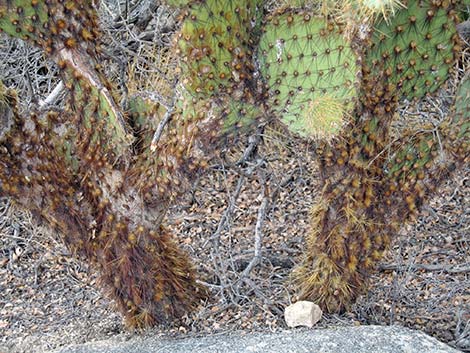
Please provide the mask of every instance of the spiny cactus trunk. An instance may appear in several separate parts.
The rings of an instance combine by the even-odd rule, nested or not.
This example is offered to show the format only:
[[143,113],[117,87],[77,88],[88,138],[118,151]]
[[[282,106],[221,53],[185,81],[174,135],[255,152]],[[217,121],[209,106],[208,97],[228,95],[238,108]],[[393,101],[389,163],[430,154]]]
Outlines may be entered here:
[[321,172],[325,187],[317,205],[312,212],[312,231],[308,238],[305,260],[295,272],[294,277],[300,289],[300,297],[313,299],[330,312],[345,311],[366,287],[370,272],[378,263],[390,243],[392,237],[404,222],[415,216],[425,197],[429,197],[447,174],[452,166],[468,159],[469,150],[468,145],[468,111],[461,107],[466,83],[464,82],[455,104],[459,110],[431,132],[413,131],[398,137],[396,143],[391,139],[390,131],[397,100],[403,97],[410,99],[420,98],[429,92],[435,91],[446,80],[459,48],[455,24],[455,4],[427,1],[408,1],[405,8],[401,9],[387,21],[383,20],[376,24],[368,43],[358,43],[357,47],[362,49],[362,90],[359,95],[360,101],[353,115],[355,119],[347,125],[331,145],[323,145],[318,150]]
[[356,113],[359,118],[347,125],[342,136],[330,144],[324,144],[317,149],[324,189],[317,204],[312,211],[312,230],[307,240],[306,257],[302,265],[294,273],[294,277],[300,290],[300,296],[313,300],[330,312],[344,311],[364,288],[371,269],[375,266],[390,242],[390,237],[397,228],[393,221],[389,222],[387,211],[382,202],[384,195],[383,184],[384,174],[383,165],[387,156],[381,153],[389,138],[389,128],[396,105],[394,97],[381,89],[376,89],[371,85],[368,94],[370,98],[366,106],[361,106]]
[[[66,112],[50,112],[21,118],[14,112],[14,123],[0,142],[0,159],[2,166],[0,173],[0,194],[13,197],[19,203],[43,217],[63,235],[66,243],[75,253],[86,257],[99,267],[102,283],[131,326],[147,326],[181,314],[191,308],[203,294],[203,290],[195,284],[194,271],[185,254],[177,246],[170,233],[160,225],[168,202],[148,205],[134,186],[125,182],[125,170],[113,169],[110,164],[103,163],[102,167],[93,171],[89,168],[89,159],[80,159],[70,138],[66,136],[74,126],[76,116]],[[16,110],[11,98],[7,98],[10,102],[10,109],[3,108],[4,116]],[[103,162],[99,158],[95,163]]]
[[[308,238],[306,255],[302,264],[294,273],[294,279],[300,289],[300,297],[312,299],[330,312],[340,312],[348,309],[354,301],[366,288],[371,270],[375,268],[389,246],[392,237],[405,222],[415,217],[419,208],[427,198],[433,195],[440,183],[448,177],[451,171],[470,160],[470,80],[468,76],[461,84],[454,105],[455,109],[439,126],[429,130],[411,131],[408,138],[403,135],[398,143],[392,143],[389,130],[393,117],[393,104],[388,97],[379,97],[379,104],[366,103],[355,122],[346,128],[343,136],[331,145],[324,145],[318,149],[321,173],[325,186],[317,206],[312,211],[312,231]],[[372,85],[369,93],[374,97]]]
[[[64,235],[65,241],[74,252],[86,257],[99,267],[102,283],[125,317],[130,327],[148,326],[182,314],[196,305],[205,292],[196,283],[193,269],[186,254],[178,248],[172,236],[161,224],[170,201],[182,191],[181,180],[188,175],[195,175],[203,163],[193,161],[194,153],[198,154],[198,161],[204,152],[198,149],[210,144],[211,140],[198,134],[193,119],[176,120],[169,125],[170,133],[163,137],[155,152],[150,151],[148,140],[139,150],[140,154],[134,154],[132,130],[125,120],[125,114],[116,104],[112,87],[100,73],[98,63],[99,53],[97,25],[90,2],[32,1],[0,1],[0,26],[8,34],[28,40],[41,47],[59,66],[63,80],[70,93],[68,102],[64,111],[33,112],[20,117],[14,92],[3,92],[0,122],[8,121],[0,136],[0,195],[7,195],[44,218]],[[185,149],[179,149],[179,141],[184,143]]]
[[[170,203],[188,189],[192,179],[207,165],[209,153],[223,133],[252,120],[243,102],[233,103],[229,96],[203,100],[186,97],[177,102],[176,109],[158,141],[153,141],[153,134],[162,114],[161,108],[137,97],[129,101],[130,112],[123,112],[116,103],[116,94],[100,69],[100,36],[96,15],[91,1],[58,1],[0,0],[0,29],[11,36],[25,40],[41,48],[58,66],[69,95],[64,111],[57,112],[35,112],[19,117],[13,92],[4,93],[5,101],[0,110],[0,121],[15,121],[1,130],[0,141],[0,194],[9,196],[46,219],[62,233],[67,244],[75,252],[88,258],[100,268],[102,282],[131,326],[148,326],[178,315],[194,307],[205,294],[203,288],[196,283],[193,269],[186,254],[178,248],[171,235],[161,224]],[[251,10],[237,18],[228,17],[225,26],[231,27],[230,19],[240,23],[236,30],[245,33]],[[201,36],[191,36],[185,38],[190,49],[187,54],[197,50]],[[244,60],[246,43],[237,41],[237,48],[233,54],[248,64],[251,60]],[[253,100],[243,83],[239,87]],[[198,23],[192,15],[187,24]],[[202,4],[196,11],[207,11]],[[217,73],[224,83],[223,77],[227,73]]]

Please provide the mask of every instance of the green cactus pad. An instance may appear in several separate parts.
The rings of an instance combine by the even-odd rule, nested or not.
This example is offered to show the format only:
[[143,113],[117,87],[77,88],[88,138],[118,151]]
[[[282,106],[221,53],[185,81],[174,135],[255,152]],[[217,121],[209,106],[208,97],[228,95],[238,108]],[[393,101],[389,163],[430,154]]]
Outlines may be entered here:
[[372,36],[372,44],[366,55],[366,71],[377,77],[385,75],[386,80],[400,91],[399,95],[408,99],[419,98],[438,89],[447,79],[454,63],[455,53],[459,50],[454,11],[454,6],[449,2],[422,1],[410,0],[405,8],[398,10],[393,18],[379,20]]
[[268,103],[274,111],[282,115],[282,121],[287,124],[290,130],[305,136],[330,135],[338,131],[345,116],[351,111],[357,92],[357,84],[359,68],[357,64],[357,58],[350,46],[350,44],[343,36],[341,27],[329,22],[322,18],[313,17],[311,13],[305,12],[295,13],[287,12],[269,17],[260,40],[258,56],[260,61],[261,72],[267,82],[269,90]]
[[255,125],[255,122],[259,123],[263,119],[264,113],[262,106],[243,102],[228,101],[227,105],[222,114],[223,118],[223,124],[222,133],[226,135],[232,133],[235,129],[237,133],[245,132]]
[[97,19],[91,1],[69,1],[51,0],[47,1],[33,0],[9,0],[0,2],[0,30],[11,36],[32,42],[34,45],[42,47],[48,54],[52,54],[56,49],[67,48],[75,48],[79,43],[88,48],[93,48],[98,44]]
[[419,207],[436,187],[449,177],[449,173],[458,166],[467,164],[470,157],[470,81],[468,76],[462,80],[456,93],[452,112],[437,125],[431,123],[421,126],[417,129],[405,132],[400,140],[390,146],[391,153],[384,169],[386,171],[384,185],[388,184],[386,194],[389,198],[386,200],[387,204],[398,208],[397,214],[408,214],[415,215]]
[[11,36],[27,40],[39,40],[40,37],[45,36],[47,31],[44,27],[44,24],[48,21],[47,8],[43,1],[39,2],[34,7],[31,0],[18,0],[16,1],[2,1],[0,4],[0,28],[6,33]]
[[178,43],[179,49],[183,59],[183,76],[186,80],[184,83],[191,95],[198,97],[205,97],[223,92],[231,93],[239,89],[243,90],[242,83],[251,79],[254,69],[252,62],[252,49],[253,37],[261,9],[257,5],[261,2],[257,0],[253,1],[247,0],[240,1],[228,0],[208,0],[198,3],[191,4],[184,14],[184,20]]
[[160,104],[144,98],[138,95],[130,97],[128,104],[128,113],[127,111],[128,118],[136,136],[146,145],[150,144],[153,134],[156,130],[160,121],[166,112],[166,108]]

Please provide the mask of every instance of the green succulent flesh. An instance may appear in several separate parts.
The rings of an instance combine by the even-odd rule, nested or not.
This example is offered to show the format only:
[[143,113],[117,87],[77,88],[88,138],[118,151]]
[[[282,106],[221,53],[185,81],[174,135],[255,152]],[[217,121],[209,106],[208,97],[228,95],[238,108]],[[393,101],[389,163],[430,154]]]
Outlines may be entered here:
[[91,1],[73,1],[51,0],[47,1],[33,0],[9,0],[0,2],[0,30],[11,36],[25,40],[44,49],[47,55],[51,55],[64,48],[71,49],[80,45],[94,52],[99,44],[99,31],[97,25],[97,17]]
[[223,134],[230,134],[235,128],[238,132],[245,131],[254,125],[254,122],[258,121],[262,118],[263,114],[263,110],[261,106],[248,103],[240,102],[231,102],[229,101],[224,111],[223,129],[222,130]]
[[451,5],[445,2],[427,1],[409,1],[407,8],[400,9],[394,16],[387,20],[382,19],[376,24],[372,39],[372,44],[366,55],[365,61],[373,76],[380,76],[384,73],[389,83],[393,84],[399,91],[400,97],[410,99],[419,98],[438,89],[448,77],[454,62],[456,47],[456,27]]
[[0,5],[0,28],[10,36],[26,40],[38,40],[39,37],[45,35],[48,31],[44,28],[44,24],[48,21],[47,8],[43,1],[34,7],[31,0],[17,0],[15,1],[3,1]]
[[191,4],[186,12],[178,44],[183,58],[183,73],[186,80],[185,85],[191,95],[202,98],[222,92],[232,92],[238,89],[244,81],[251,79],[254,68],[252,62],[252,42],[261,11],[258,0],[254,1],[245,0],[241,1],[227,0],[210,0],[199,3]]
[[213,126],[214,130],[209,132],[222,137],[235,136],[248,131],[263,119],[264,115],[264,110],[263,106],[247,102],[235,100],[231,97],[227,95],[220,95],[217,99],[203,100],[192,99],[187,91],[177,101],[175,105],[175,117],[184,121],[199,120],[208,120],[219,123]]
[[305,136],[317,135],[319,129],[327,133],[333,133],[337,132],[346,113],[352,109],[357,92],[356,83],[359,69],[357,63],[357,58],[344,36],[340,27],[321,18],[314,17],[309,13],[286,13],[270,18],[264,29],[260,42],[258,54],[261,65],[261,72],[267,82],[269,89],[268,103],[272,109],[281,115],[281,119],[293,131]]

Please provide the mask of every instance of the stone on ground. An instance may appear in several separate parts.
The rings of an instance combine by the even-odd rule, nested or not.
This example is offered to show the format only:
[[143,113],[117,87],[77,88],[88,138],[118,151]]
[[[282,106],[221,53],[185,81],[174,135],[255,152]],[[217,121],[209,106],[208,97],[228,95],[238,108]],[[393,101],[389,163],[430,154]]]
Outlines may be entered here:
[[319,306],[309,301],[299,301],[293,304],[292,304],[285,308],[285,320],[287,324],[290,328],[301,326],[312,327],[321,319],[322,315],[322,311]]

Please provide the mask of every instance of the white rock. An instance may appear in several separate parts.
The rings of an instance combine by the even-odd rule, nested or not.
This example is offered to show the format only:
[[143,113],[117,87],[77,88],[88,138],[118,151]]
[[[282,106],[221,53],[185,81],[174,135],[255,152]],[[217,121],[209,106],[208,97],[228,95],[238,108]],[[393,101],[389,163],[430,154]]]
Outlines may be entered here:
[[311,328],[321,319],[322,315],[322,311],[319,306],[312,302],[306,301],[299,301],[285,308],[285,318],[286,322],[289,327],[306,326]]

